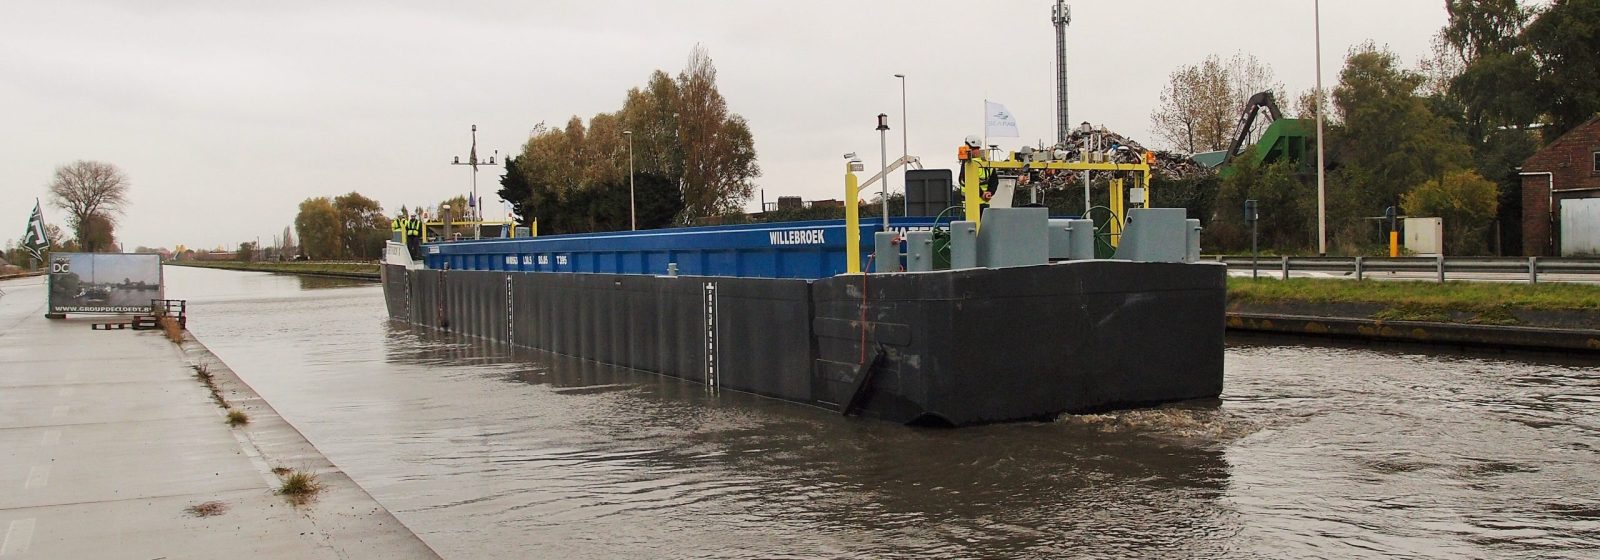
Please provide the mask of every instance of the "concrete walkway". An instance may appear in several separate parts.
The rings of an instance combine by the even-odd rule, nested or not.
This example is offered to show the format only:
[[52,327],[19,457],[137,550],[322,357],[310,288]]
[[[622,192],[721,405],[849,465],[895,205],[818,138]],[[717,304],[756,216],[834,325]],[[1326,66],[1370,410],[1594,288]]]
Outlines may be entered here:
[[[438,558],[431,549],[333,465],[202,346],[190,339],[180,349],[157,332],[91,331],[89,319],[44,320],[42,279],[0,283],[6,294],[0,298],[0,559],[53,558]],[[313,502],[296,507],[274,492],[279,483],[274,466],[314,472],[326,487]],[[230,429],[210,392],[195,376],[191,364],[207,364],[228,402],[250,414],[250,425]],[[191,514],[186,509],[207,502],[222,502],[225,511],[207,518]]]

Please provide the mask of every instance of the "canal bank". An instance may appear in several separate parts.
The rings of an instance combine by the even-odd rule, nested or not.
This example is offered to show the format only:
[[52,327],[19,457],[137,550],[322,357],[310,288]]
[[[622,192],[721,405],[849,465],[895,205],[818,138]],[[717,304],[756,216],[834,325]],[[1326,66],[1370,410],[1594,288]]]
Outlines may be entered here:
[[[1231,279],[1226,319],[1228,331],[1300,337],[1542,351],[1600,351],[1600,309],[1587,308],[1587,297],[1564,292],[1600,292],[1600,288],[1572,285],[1532,287],[1529,291],[1550,290],[1546,300],[1532,305],[1503,301],[1504,293],[1464,294],[1460,297],[1439,296],[1440,286],[1426,282],[1355,283],[1349,280],[1292,280],[1288,290],[1274,289],[1265,295],[1242,284],[1241,279]],[[168,262],[172,265],[305,276],[378,281],[376,263],[260,262]],[[1523,289],[1498,284],[1451,282],[1459,286],[1483,285],[1483,292]],[[1364,288],[1380,290],[1384,297],[1372,297]],[[1332,290],[1312,287],[1320,284],[1343,287]],[[1552,303],[1575,305],[1567,308],[1551,308]],[[1418,297],[1409,299],[1402,292],[1413,291]],[[1281,280],[1263,279],[1266,286]]]
[[[154,331],[91,331],[92,319],[44,320],[44,283],[7,282],[0,303],[0,446],[8,451],[0,457],[0,552],[5,558],[149,558],[172,557],[315,558],[437,558],[431,549],[330,461],[203,345],[187,335],[180,347]],[[315,474],[322,488],[312,499],[298,506],[277,493],[283,468]],[[249,416],[249,424],[230,429],[210,390],[196,378],[196,366],[208,372],[223,399]]]
[[250,271],[325,277],[370,280],[375,281],[379,280],[378,264],[363,262],[331,262],[309,261],[269,262],[207,261],[167,261],[167,265],[242,271]]

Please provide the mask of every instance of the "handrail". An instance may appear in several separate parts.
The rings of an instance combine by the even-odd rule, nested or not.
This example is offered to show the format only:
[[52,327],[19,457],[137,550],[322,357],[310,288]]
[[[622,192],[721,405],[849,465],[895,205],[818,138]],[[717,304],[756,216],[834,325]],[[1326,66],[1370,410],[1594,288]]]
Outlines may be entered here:
[[[1548,279],[1544,281],[1569,281],[1600,282],[1600,258],[1546,257],[1348,257],[1278,256],[1259,258],[1258,270],[1274,270],[1286,279],[1291,272],[1329,272],[1351,274],[1358,280],[1373,272],[1430,272],[1440,282],[1447,280],[1450,273],[1463,274],[1477,273],[1526,274],[1526,281],[1533,283],[1540,281],[1540,275],[1551,273],[1582,276],[1594,276],[1570,280]],[[1249,269],[1254,259],[1247,255],[1219,255],[1212,258],[1233,268]]]

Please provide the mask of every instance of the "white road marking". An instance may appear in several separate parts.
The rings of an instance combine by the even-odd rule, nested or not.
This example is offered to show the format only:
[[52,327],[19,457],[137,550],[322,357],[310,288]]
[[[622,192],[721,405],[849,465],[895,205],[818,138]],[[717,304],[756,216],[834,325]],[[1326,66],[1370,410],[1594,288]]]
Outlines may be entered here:
[[54,446],[60,443],[62,432],[59,430],[46,430],[43,434],[41,441],[41,446]]
[[50,472],[50,467],[46,465],[42,466],[35,466],[31,468],[25,485],[25,489],[41,488],[47,485]]
[[31,543],[31,537],[35,527],[35,517],[11,521],[3,541],[0,541],[0,556],[19,555],[27,552]]

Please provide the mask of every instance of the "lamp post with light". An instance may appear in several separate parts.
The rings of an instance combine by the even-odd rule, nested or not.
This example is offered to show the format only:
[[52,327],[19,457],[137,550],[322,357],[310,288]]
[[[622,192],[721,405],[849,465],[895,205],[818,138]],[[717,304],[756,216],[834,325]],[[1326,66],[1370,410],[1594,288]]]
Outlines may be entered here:
[[[909,155],[908,144],[908,130],[906,92],[906,74],[894,74],[900,81],[902,93],[902,146],[903,148],[902,159]],[[909,181],[904,179],[908,172],[903,172],[903,190],[907,195],[903,201],[906,206],[907,214],[909,207],[909,197],[907,191],[909,187]]]
[[633,134],[631,130],[626,130],[622,132],[628,140],[628,166],[630,197],[630,230],[637,230],[636,213],[634,175],[633,166],[634,162],[633,139]]
[[1320,0],[1314,0],[1314,10],[1316,53],[1315,70],[1317,74],[1316,81],[1316,116],[1317,138],[1317,185],[1318,207],[1318,253],[1324,257],[1327,253],[1326,216],[1326,207],[1324,133],[1323,129],[1324,115],[1320,46]]
[[887,161],[886,135],[889,128],[887,114],[879,113],[878,118],[878,125],[876,129],[880,132],[880,141],[882,168],[879,176],[880,182],[880,192],[884,231],[888,231],[890,222],[889,216],[887,192],[887,174],[888,170]]

